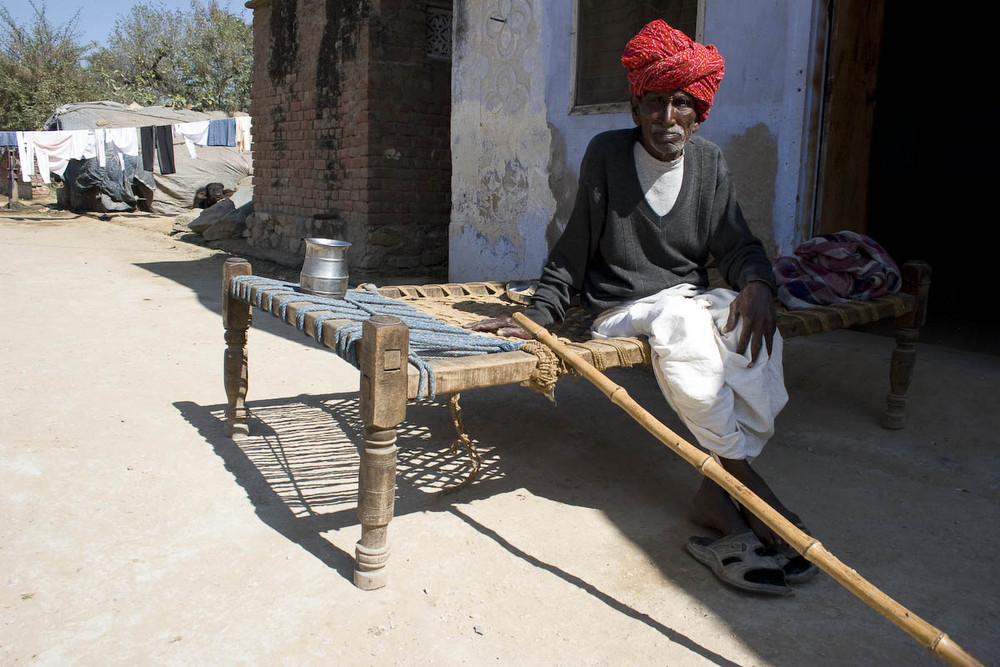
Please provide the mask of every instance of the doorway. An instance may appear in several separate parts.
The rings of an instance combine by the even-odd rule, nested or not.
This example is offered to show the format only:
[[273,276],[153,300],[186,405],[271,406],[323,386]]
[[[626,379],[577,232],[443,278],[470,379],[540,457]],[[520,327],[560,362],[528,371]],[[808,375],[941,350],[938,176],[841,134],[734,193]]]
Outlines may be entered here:
[[827,0],[829,27],[814,234],[853,229],[874,238],[900,264],[913,258],[928,261],[933,271],[928,321],[920,340],[1000,355],[1000,336],[992,332],[995,281],[987,275],[994,246],[993,222],[987,210],[996,121],[989,117],[982,81],[993,57],[987,52],[986,23],[966,14],[942,10],[929,14],[924,6],[904,1]]
[[995,119],[987,118],[988,108],[983,89],[984,66],[993,59],[982,45],[990,43],[986,35],[979,35],[974,16],[953,11],[928,12],[917,3],[889,0],[885,4],[885,17],[879,66],[872,145],[867,233],[881,243],[896,260],[923,259],[931,265],[933,271],[929,304],[928,331],[921,339],[932,343],[935,336],[946,336],[978,351],[1000,354],[999,337],[993,330],[996,280],[987,275],[994,250],[995,213],[990,216],[988,180],[996,143]]

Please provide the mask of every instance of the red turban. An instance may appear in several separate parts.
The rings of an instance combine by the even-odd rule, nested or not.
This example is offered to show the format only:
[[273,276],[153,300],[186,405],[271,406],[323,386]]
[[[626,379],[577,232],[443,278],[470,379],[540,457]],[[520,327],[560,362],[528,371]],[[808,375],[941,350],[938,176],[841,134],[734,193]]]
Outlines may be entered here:
[[620,62],[628,69],[629,90],[633,94],[640,97],[650,90],[659,91],[683,90],[694,98],[699,122],[706,120],[715,94],[724,75],[724,60],[714,45],[703,45],[691,39],[681,31],[670,27],[665,21],[658,19],[649,23],[627,43]]

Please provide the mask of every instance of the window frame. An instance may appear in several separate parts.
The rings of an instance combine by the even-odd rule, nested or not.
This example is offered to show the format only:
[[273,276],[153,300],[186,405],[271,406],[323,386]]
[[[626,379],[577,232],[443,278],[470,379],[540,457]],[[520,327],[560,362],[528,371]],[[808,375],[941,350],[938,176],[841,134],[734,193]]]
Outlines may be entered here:
[[[629,101],[594,104],[577,104],[577,77],[579,38],[579,23],[580,17],[579,4],[580,0],[572,0],[572,23],[570,31],[571,47],[571,59],[569,89],[569,104],[568,115],[610,114],[631,112]],[[697,0],[696,32],[694,40],[704,44],[705,0]]]
[[[451,6],[429,2],[425,8],[426,16],[427,38],[427,42],[425,50],[425,55],[427,59],[437,61],[452,62],[454,55],[454,11]],[[448,48],[447,53],[440,53],[431,50],[430,38],[431,16],[447,17],[448,29]]]

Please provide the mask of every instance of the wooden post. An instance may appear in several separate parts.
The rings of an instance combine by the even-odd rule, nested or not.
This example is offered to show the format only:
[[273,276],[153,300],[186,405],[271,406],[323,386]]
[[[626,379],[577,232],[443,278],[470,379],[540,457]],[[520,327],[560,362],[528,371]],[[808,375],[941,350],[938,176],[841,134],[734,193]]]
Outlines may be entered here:
[[364,590],[374,590],[385,586],[387,578],[385,567],[389,554],[387,530],[394,508],[396,461],[396,427],[405,417],[407,394],[408,348],[408,329],[397,317],[376,315],[364,322],[360,349],[358,356],[361,373],[360,411],[364,426],[364,446],[361,452],[358,498],[358,516],[362,526],[362,536],[356,547],[355,585]]
[[251,274],[251,266],[244,258],[228,258],[223,266],[222,296],[226,349],[224,355],[224,381],[228,402],[226,416],[225,433],[232,438],[248,435],[247,412],[245,402],[248,386],[247,332],[251,323],[251,306],[235,298],[231,293],[231,284],[234,277]]
[[915,310],[895,319],[895,329],[896,345],[891,356],[890,373],[890,390],[887,397],[887,409],[883,416],[882,423],[883,427],[889,429],[901,429],[904,425],[907,392],[912,378],[916,357],[915,345],[919,335],[919,329],[926,321],[927,304],[931,275],[931,268],[927,263],[920,261],[909,261],[902,267],[903,292],[913,295],[916,299]]
[[8,208],[15,209],[19,207],[19,194],[18,189],[20,180],[15,175],[14,159],[12,150],[8,147],[6,150],[8,159],[8,165],[10,181],[10,187],[11,187],[8,204]]

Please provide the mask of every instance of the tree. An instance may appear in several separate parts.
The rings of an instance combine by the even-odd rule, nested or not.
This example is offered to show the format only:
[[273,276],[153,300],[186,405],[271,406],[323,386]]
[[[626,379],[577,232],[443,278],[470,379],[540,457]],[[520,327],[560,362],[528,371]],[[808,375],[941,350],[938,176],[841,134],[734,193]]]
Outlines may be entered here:
[[184,14],[179,11],[170,12],[160,4],[150,5],[138,4],[133,6],[128,14],[117,18],[114,31],[109,39],[110,46],[99,50],[91,56],[88,71],[92,80],[96,81],[102,90],[102,97],[125,103],[135,102],[144,106],[168,103],[181,87],[182,76],[177,66],[177,54],[184,49]]
[[48,19],[44,2],[39,6],[32,0],[28,1],[35,15],[30,25],[20,26],[6,8],[0,5],[0,129],[25,130],[39,129],[55,108],[68,102],[91,98],[95,90],[86,77],[81,63],[91,46],[79,44],[78,12],[65,23],[54,26]]
[[190,12],[168,11],[158,4],[136,4],[127,15],[119,17],[108,45],[90,57],[90,76],[103,87],[105,97],[126,103],[161,104],[233,111],[248,110],[252,62],[252,30],[240,17],[219,6],[217,0],[208,0],[207,4],[192,0]]
[[118,18],[107,46],[95,50],[95,45],[79,43],[79,11],[62,25],[53,25],[46,14],[46,4],[28,0],[35,14],[30,26],[20,26],[5,7],[0,6],[0,129],[38,129],[56,107],[69,103],[103,98],[126,103],[173,105],[231,112],[248,110],[252,62],[252,30],[239,16],[220,6],[218,0],[192,0],[189,12],[167,10],[162,4],[137,4]]
[[208,109],[218,109],[228,111],[249,110],[252,63],[252,28],[237,16],[220,8],[215,0],[204,6],[195,0],[192,4],[191,18],[188,24],[184,50],[180,54],[179,65],[186,78],[188,103]]

